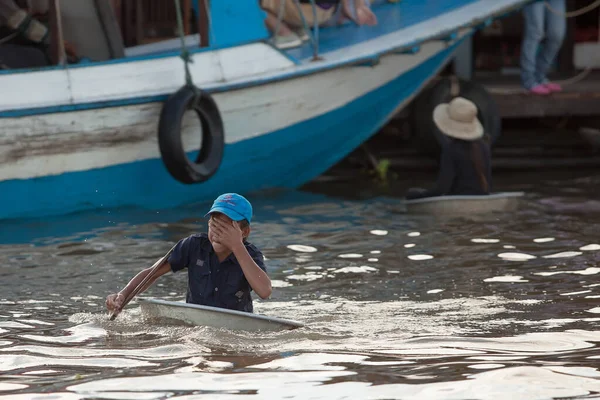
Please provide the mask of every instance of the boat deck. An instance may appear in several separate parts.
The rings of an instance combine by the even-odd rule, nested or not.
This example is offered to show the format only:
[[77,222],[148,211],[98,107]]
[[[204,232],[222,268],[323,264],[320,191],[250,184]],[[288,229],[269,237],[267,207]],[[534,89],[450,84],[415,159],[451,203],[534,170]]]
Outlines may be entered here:
[[[372,2],[372,9],[378,19],[378,24],[358,30],[355,24],[347,21],[342,25],[334,25],[319,28],[319,54],[325,54],[345,48],[350,44],[358,44],[399,30],[404,29],[443,15],[461,7],[477,2],[477,0],[440,0],[434,5],[429,2],[413,2],[391,3],[386,0],[377,0]],[[299,47],[285,51],[287,54],[296,59],[310,61],[313,54],[313,49],[309,41]]]
[[[477,0],[443,0],[419,2],[414,1],[397,3],[392,3],[386,0],[373,0],[372,9],[378,19],[378,25],[358,28],[354,23],[346,21],[343,25],[324,26],[319,29],[319,54],[327,59],[327,55],[334,55],[348,48],[390,35],[390,41],[395,47],[410,46],[455,31],[457,27],[465,27],[475,23],[483,23],[482,15],[498,14],[502,16],[506,13],[518,10],[526,0],[497,0],[493,2]],[[310,40],[299,47],[284,51],[290,58],[302,64],[312,62],[313,56],[313,49]],[[370,46],[364,46],[363,52],[371,54],[378,51]],[[387,45],[379,40],[379,45]]]

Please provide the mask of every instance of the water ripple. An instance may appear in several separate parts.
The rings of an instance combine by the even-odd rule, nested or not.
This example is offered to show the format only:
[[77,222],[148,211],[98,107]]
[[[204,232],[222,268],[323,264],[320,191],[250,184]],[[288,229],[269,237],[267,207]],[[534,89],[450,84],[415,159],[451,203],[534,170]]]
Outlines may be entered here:
[[[288,196],[259,196],[253,203],[256,215],[250,240],[263,251],[274,290],[269,300],[254,299],[256,313],[305,321],[306,327],[292,331],[252,333],[145,320],[135,299],[115,321],[109,321],[103,308],[104,296],[121,289],[138,271],[149,266],[183,236],[207,228],[197,205],[158,213],[129,210],[122,213],[121,222],[89,227],[89,221],[103,219],[98,214],[74,216],[61,225],[58,221],[35,221],[36,226],[62,226],[66,232],[0,246],[0,255],[9,262],[0,268],[0,371],[0,398],[104,399],[221,398],[357,398],[450,399],[591,398],[599,392],[597,362],[600,357],[600,310],[597,306],[600,245],[596,244],[598,212],[580,209],[591,206],[600,178],[577,181],[550,181],[525,190],[531,193],[519,211],[508,215],[450,218],[408,215],[397,212],[398,201],[390,197],[353,201],[296,192]],[[180,301],[186,297],[186,274],[167,274],[141,295]],[[31,230],[31,225],[10,222],[11,232]]]

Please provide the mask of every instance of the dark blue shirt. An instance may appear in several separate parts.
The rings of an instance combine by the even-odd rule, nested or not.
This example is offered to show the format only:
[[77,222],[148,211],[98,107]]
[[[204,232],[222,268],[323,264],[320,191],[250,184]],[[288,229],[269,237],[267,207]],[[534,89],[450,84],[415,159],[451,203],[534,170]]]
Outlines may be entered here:
[[488,195],[492,192],[491,162],[491,152],[490,147],[484,139],[473,141],[467,141],[449,138],[442,143],[442,151],[438,178],[435,188],[407,194],[407,199],[412,199],[448,195]]
[[[253,307],[251,293],[251,288],[238,262],[233,253],[220,263],[206,233],[192,235],[179,241],[175,247],[168,260],[173,272],[188,268],[188,286],[186,298],[186,302],[196,304],[249,312],[253,312]],[[245,246],[249,254],[260,268],[266,272],[263,254],[252,244],[245,242]]]

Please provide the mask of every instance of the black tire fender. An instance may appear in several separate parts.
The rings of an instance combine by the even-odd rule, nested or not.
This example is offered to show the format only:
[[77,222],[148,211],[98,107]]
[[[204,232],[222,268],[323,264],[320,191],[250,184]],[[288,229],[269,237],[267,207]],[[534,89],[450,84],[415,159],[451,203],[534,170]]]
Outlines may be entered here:
[[[222,161],[224,150],[224,131],[223,122],[217,105],[212,96],[192,86],[186,85],[170,96],[163,105],[160,116],[158,130],[158,139],[161,156],[164,164],[169,173],[178,181],[187,184],[199,183],[207,180],[216,173]],[[182,141],[182,122],[184,115],[187,110],[194,110],[200,120],[202,128],[202,145],[196,160],[192,161],[187,157]]]
[[[433,120],[433,112],[437,105],[450,102],[455,97],[452,92],[453,78],[443,78],[431,87],[422,92],[414,102],[412,112],[412,127],[415,146],[422,153],[435,157],[439,157],[441,149],[440,144],[445,139],[443,133],[438,129]],[[480,84],[476,82],[457,79],[458,96],[463,97],[476,104],[478,111],[478,118],[482,124],[492,146],[501,135],[501,120],[496,102],[487,90]]]

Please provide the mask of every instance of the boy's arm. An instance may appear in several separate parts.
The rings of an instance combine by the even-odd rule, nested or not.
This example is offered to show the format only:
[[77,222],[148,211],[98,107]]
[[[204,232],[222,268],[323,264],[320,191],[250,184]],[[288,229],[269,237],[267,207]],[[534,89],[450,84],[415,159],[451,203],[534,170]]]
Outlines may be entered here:
[[[119,293],[109,295],[106,300],[106,306],[109,311],[113,312],[121,309],[123,302],[129,295],[146,277],[151,272],[152,266],[139,272]],[[171,266],[166,261],[158,270],[152,279],[147,282],[138,294],[143,292],[153,284],[158,278],[171,270]]]
[[245,276],[252,289],[263,299],[269,298],[272,292],[271,280],[263,269],[262,270],[250,255],[243,242],[238,243],[240,244],[235,245],[232,251],[240,265]]
[[[187,267],[189,256],[189,252],[193,239],[192,237],[188,237],[179,241],[174,247],[167,258],[163,262],[154,275],[143,287],[138,294],[143,292],[149,287],[161,276],[170,271],[175,272]],[[108,310],[112,312],[121,310],[124,301],[147,276],[162,259],[159,259],[153,266],[145,269],[140,272],[118,293],[109,295],[106,300],[106,306]]]
[[[151,271],[153,267],[150,267],[145,269],[136,275],[119,293],[126,297],[138,286]],[[171,270],[171,267],[168,262],[165,262],[158,270],[152,279],[149,280],[145,285],[139,292],[138,295],[146,290],[161,276],[165,274]]]

